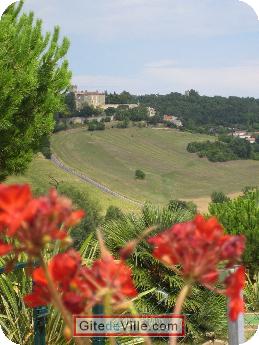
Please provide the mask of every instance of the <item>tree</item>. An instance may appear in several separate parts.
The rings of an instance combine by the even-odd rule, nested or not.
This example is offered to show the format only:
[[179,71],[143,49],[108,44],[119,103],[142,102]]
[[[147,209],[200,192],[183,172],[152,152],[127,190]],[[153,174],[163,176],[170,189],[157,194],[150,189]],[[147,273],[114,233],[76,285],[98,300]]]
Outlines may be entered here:
[[135,178],[137,179],[144,180],[145,178],[145,174],[142,170],[138,169],[135,171]]
[[4,179],[9,174],[16,174],[24,172],[32,158],[34,153],[38,151],[42,138],[53,131],[55,125],[53,114],[65,110],[64,97],[70,83],[71,74],[68,68],[68,62],[64,59],[69,47],[69,42],[66,37],[59,45],[59,28],[55,27],[53,34],[48,33],[42,34],[42,22],[34,19],[34,14],[21,14],[22,2],[17,6],[11,6],[2,17],[0,24],[0,133],[1,140],[0,145],[0,180]]
[[71,115],[76,113],[76,100],[75,93],[73,92],[68,92],[65,97],[65,103],[67,107],[68,112],[71,114]]
[[244,264],[250,269],[251,273],[258,271],[259,253],[258,249],[259,247],[259,189],[254,189],[246,192],[244,195],[224,203],[211,203],[209,206],[209,211],[211,215],[215,215],[229,234],[243,234],[246,238],[246,248],[244,256]]

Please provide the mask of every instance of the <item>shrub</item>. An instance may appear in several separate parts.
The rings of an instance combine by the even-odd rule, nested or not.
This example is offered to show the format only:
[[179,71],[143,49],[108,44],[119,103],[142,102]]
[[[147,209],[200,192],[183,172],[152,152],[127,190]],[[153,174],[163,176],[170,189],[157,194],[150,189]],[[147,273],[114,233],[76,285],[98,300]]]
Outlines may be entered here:
[[193,202],[189,202],[175,199],[173,199],[169,201],[168,205],[168,209],[173,212],[181,210],[187,210],[191,212],[192,214],[196,214],[197,212],[197,207]]
[[124,215],[120,208],[119,208],[115,206],[111,205],[112,206],[109,206],[106,212],[105,218],[105,222],[113,220],[117,220],[123,218],[124,216]]
[[220,192],[214,191],[211,195],[211,202],[214,203],[221,203],[230,201],[230,199],[227,195],[222,192]]
[[58,191],[72,200],[74,205],[79,208],[84,210],[87,215],[77,226],[75,226],[71,232],[71,236],[74,241],[74,247],[78,249],[85,239],[89,233],[95,231],[98,226],[102,220],[101,214],[101,210],[100,206],[97,201],[93,200],[86,192],[83,192],[71,185],[61,183],[58,187]]
[[145,174],[142,170],[138,169],[135,171],[135,178],[140,180],[144,180],[145,178]]

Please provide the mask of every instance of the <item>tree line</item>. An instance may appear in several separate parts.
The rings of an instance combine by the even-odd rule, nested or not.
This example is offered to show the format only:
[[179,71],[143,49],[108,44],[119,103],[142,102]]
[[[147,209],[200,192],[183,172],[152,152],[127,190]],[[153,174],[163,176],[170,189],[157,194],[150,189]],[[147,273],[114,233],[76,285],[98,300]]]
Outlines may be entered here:
[[231,97],[213,96],[215,97],[201,96],[196,90],[191,90],[183,94],[174,91],[165,95],[155,94],[135,96],[125,91],[119,94],[113,93],[106,96],[107,103],[134,103],[138,102],[143,105],[152,107],[156,109],[157,113],[160,117],[165,114],[171,114],[176,116],[181,119],[185,128],[192,130],[206,133],[211,132],[223,133],[231,130],[235,128],[251,130],[259,130],[259,100],[251,97],[246,98],[230,96]]
[[228,135],[220,135],[216,141],[190,142],[187,146],[187,151],[191,153],[197,153],[200,158],[207,157],[209,161],[214,162],[223,162],[232,160],[245,159],[250,159],[259,160],[259,143],[257,138],[255,143],[251,144],[250,142],[245,139]]

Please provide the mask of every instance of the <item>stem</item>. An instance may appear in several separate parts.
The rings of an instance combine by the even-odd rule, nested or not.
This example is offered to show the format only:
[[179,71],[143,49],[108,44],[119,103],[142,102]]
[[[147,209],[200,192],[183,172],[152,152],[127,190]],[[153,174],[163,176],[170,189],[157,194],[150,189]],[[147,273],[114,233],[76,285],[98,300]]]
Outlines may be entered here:
[[[108,316],[112,315],[112,310],[111,303],[112,297],[110,291],[108,291],[106,295],[104,297],[104,312],[107,317],[108,314]],[[110,345],[114,345],[116,344],[115,337],[108,337],[108,340]]]
[[[131,314],[134,316],[138,316],[138,313],[134,305],[132,304],[130,308]],[[152,344],[151,340],[149,336],[145,336],[144,338],[143,336],[144,343],[147,345],[152,345]],[[144,336],[146,333],[142,331],[141,334],[142,332]],[[140,318],[139,320],[138,318],[137,321],[141,322]]]
[[[55,306],[60,312],[66,324],[69,328],[69,329],[72,335],[73,333],[73,321],[71,317],[69,312],[66,309],[63,304],[59,294],[53,282],[49,272],[48,267],[44,260],[42,256],[40,258],[44,271],[48,285],[48,287],[52,297],[53,303]],[[77,338],[75,336],[74,340],[77,345],[84,345],[84,343],[81,338]]]
[[[175,307],[173,313],[173,315],[178,315],[180,314],[185,300],[187,296],[190,291],[191,287],[191,283],[187,283],[182,289],[176,300]],[[177,337],[170,337],[169,340],[169,345],[177,345]]]

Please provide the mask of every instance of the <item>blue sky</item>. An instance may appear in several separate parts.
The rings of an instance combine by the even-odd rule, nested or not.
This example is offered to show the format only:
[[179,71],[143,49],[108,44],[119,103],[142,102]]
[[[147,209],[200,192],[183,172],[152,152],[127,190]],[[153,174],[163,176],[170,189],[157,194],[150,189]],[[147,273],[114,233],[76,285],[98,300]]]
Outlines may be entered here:
[[259,22],[255,13],[248,5],[238,0],[79,0],[26,0],[24,11],[33,10],[39,18],[43,19],[45,30],[51,30],[55,24],[60,26],[62,35],[68,36],[71,42],[71,46],[68,58],[73,72],[73,80],[81,89],[117,91],[127,90],[136,94],[180,92],[193,88],[206,95],[230,95],[259,97]]

